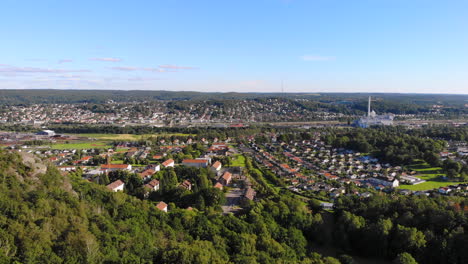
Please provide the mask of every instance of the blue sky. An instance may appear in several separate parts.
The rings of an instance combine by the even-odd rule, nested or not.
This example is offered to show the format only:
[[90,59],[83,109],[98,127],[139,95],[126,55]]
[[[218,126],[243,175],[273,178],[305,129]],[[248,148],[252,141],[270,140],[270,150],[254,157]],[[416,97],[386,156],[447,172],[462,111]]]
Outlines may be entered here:
[[199,1],[195,0],[111,1],[39,1],[3,0],[0,5],[0,89],[15,88],[186,90],[199,91],[280,92],[282,81],[286,92],[363,92],[468,93],[468,1],[396,0],[340,0],[235,0]]

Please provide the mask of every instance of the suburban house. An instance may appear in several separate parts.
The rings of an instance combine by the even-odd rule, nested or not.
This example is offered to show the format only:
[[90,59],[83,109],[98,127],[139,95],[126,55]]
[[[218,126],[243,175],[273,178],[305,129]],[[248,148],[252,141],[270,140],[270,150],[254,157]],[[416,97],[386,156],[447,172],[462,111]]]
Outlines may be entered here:
[[253,200],[254,200],[256,193],[254,189],[250,187],[248,187],[245,192],[244,195],[245,198],[252,201]]
[[192,186],[191,182],[187,180],[185,180],[178,186],[181,187],[187,190],[191,190]]
[[156,179],[151,180],[148,184],[145,184],[145,187],[153,191],[155,191],[159,190],[159,181]]
[[159,202],[156,206],[156,208],[162,211],[167,212],[168,210],[168,205],[164,202],[163,201]]
[[209,161],[210,160],[204,159],[185,159],[182,161],[182,165],[199,168],[204,168],[208,167]]
[[222,163],[220,161],[216,161],[211,167],[212,171],[216,173],[217,174],[219,173],[222,167]]
[[153,175],[155,174],[155,170],[151,169],[147,169],[143,171],[144,172],[138,173],[138,175],[143,181],[149,180],[152,176]]
[[151,158],[158,160],[163,158],[168,154],[164,153],[158,153],[152,156],[154,157]]
[[446,187],[442,187],[438,189],[438,192],[442,194],[448,194],[451,190],[450,188]]
[[213,187],[218,189],[223,190],[223,186],[220,182],[216,182],[216,183]]
[[126,170],[131,171],[132,169],[132,165],[128,164],[102,164],[101,166],[101,170],[107,171],[111,171]]
[[146,165],[146,169],[151,169],[155,171],[156,172],[160,171],[160,164],[151,164],[147,166]]
[[86,156],[82,158],[81,159],[74,162],[76,164],[80,164],[78,163],[85,164],[86,164],[94,157],[90,156]]
[[229,149],[228,145],[227,145],[223,143],[214,143],[207,151],[210,153],[220,155],[226,155],[226,153]]
[[368,180],[371,184],[380,185],[382,185],[386,187],[390,187],[394,188],[399,186],[399,181],[396,179],[391,180],[387,179],[381,178],[370,177]]
[[169,159],[167,160],[162,163],[162,166],[166,168],[169,167],[174,167],[174,163],[175,164],[173,159]]
[[232,179],[232,175],[231,173],[226,171],[223,175],[220,180],[221,183],[226,186],[227,185],[229,185]]
[[123,191],[124,190],[124,186],[125,184],[121,180],[117,180],[107,185],[106,187],[115,192],[119,191]]

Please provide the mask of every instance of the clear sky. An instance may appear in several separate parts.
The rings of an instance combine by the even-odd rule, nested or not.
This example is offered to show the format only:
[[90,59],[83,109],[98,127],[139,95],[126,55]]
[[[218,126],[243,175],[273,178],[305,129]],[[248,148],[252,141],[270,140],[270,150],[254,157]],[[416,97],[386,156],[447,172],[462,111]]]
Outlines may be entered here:
[[1,0],[0,5],[0,88],[107,89],[124,89],[261,92],[279,92],[283,81],[285,92],[367,92],[468,93],[468,1],[434,0],[256,0],[154,0],[150,1],[62,0]]

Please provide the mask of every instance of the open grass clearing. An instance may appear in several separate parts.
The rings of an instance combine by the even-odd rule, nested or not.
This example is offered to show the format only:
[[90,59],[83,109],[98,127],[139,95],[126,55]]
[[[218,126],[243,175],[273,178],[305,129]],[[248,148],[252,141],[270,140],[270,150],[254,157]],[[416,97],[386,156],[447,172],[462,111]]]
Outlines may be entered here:
[[232,167],[245,167],[245,158],[244,156],[240,154],[235,154],[237,155],[234,155],[230,165]]
[[60,143],[52,144],[50,145],[51,149],[56,149],[60,150],[67,149],[105,149],[112,148],[112,145],[108,144],[108,142],[98,141],[89,141],[91,142],[86,142],[66,143]]
[[160,137],[165,136],[165,137],[176,136],[195,136],[195,134],[172,133],[168,133],[146,134],[139,135],[135,134],[108,134],[92,133],[88,133],[90,134],[84,133],[86,134],[69,134],[72,135],[76,135],[74,136],[93,138],[101,140],[130,141],[135,141],[149,138],[150,137],[156,137],[156,136]]

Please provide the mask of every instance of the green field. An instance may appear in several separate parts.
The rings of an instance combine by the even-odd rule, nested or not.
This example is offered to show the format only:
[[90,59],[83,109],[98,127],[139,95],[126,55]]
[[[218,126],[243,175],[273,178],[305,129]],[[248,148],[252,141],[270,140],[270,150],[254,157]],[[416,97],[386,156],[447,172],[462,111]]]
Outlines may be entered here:
[[166,137],[175,136],[194,136],[195,134],[170,133],[146,134],[139,135],[131,134],[107,134],[92,133],[88,134],[69,134],[72,135],[76,135],[74,136],[93,138],[101,140],[106,140],[127,141],[134,141],[148,138],[152,136],[168,136]]
[[67,149],[106,149],[111,148],[113,147],[107,143],[109,142],[97,141],[94,141],[90,142],[70,143],[59,143],[50,145],[52,149],[56,149],[60,150]]
[[418,163],[408,166],[408,169],[416,171],[419,174],[413,176],[417,177],[427,181],[416,185],[400,185],[399,188],[402,189],[406,189],[416,191],[421,191],[430,190],[451,185],[463,183],[461,182],[456,182],[443,180],[442,177],[446,175],[443,172],[441,167],[432,167],[428,164],[422,160],[418,160]]
[[245,167],[245,157],[243,155],[239,154],[236,155],[235,154],[232,160],[230,166],[235,167]]

